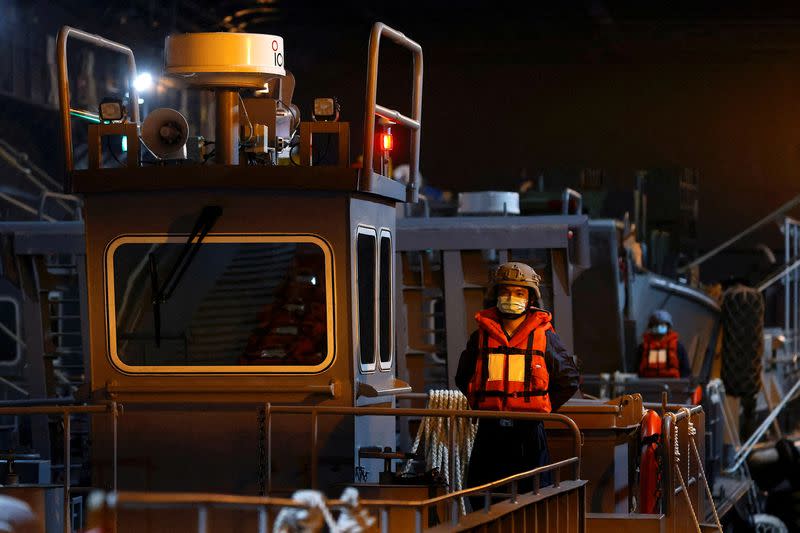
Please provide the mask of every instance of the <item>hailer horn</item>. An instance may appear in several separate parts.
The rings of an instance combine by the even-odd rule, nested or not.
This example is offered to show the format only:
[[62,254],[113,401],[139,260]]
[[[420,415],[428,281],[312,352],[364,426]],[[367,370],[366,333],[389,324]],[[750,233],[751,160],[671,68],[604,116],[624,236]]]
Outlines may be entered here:
[[180,112],[169,108],[158,108],[149,113],[142,125],[142,141],[153,154],[160,159],[186,159],[186,145],[188,137],[188,122]]

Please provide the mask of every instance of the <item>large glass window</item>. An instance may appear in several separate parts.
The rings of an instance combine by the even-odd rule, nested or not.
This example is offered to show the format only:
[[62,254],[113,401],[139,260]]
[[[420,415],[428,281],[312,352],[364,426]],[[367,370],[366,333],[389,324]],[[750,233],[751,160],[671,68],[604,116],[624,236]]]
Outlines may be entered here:
[[133,371],[245,372],[250,371],[311,371],[320,369],[333,358],[331,256],[325,241],[312,236],[291,235],[287,236],[207,236],[193,255],[181,236],[149,236],[123,237],[113,242],[109,249],[107,261],[111,354],[117,364]]
[[380,256],[379,303],[380,358],[381,368],[390,368],[393,350],[393,341],[392,337],[393,325],[392,300],[392,282],[393,268],[391,238],[389,232],[384,230],[380,237]]
[[357,274],[359,345],[361,368],[367,370],[374,370],[375,360],[375,328],[376,248],[376,235],[374,229],[359,227],[357,237]]

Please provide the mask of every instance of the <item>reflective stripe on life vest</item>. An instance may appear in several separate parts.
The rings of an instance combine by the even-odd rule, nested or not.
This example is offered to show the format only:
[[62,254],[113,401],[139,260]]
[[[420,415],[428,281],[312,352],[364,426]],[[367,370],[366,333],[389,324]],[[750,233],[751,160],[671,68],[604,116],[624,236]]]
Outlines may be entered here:
[[643,377],[680,378],[680,370],[679,361],[677,353],[678,336],[675,331],[670,331],[658,339],[649,332],[646,332],[643,336],[642,353],[642,358],[640,362],[639,375]]
[[546,331],[552,329],[549,313],[533,313],[520,327],[510,340],[505,336],[496,313],[492,314],[488,310],[478,314],[479,330],[479,352],[476,362],[476,369],[469,387],[469,398],[474,409],[518,411],[551,412],[551,407],[548,394],[549,378],[544,357],[546,348]]

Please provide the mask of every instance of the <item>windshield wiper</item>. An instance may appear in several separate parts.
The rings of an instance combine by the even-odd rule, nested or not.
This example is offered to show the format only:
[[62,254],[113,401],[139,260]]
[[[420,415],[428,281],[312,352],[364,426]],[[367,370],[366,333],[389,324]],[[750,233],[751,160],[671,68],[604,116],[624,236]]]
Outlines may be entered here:
[[160,346],[161,334],[161,314],[160,310],[161,304],[167,302],[172,295],[200,248],[204,239],[213,227],[218,219],[222,214],[222,208],[218,206],[205,206],[196,220],[192,232],[181,250],[177,260],[170,270],[163,284],[159,284],[158,276],[157,259],[154,253],[149,254],[149,264],[154,324],[154,338],[156,346]]

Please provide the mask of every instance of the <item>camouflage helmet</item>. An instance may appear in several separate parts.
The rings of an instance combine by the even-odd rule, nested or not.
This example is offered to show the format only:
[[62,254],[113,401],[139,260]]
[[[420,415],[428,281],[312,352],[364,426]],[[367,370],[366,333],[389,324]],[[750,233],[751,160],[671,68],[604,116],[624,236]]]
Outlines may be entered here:
[[541,295],[539,287],[542,277],[538,275],[533,268],[526,264],[519,262],[508,262],[498,266],[491,274],[490,279],[490,284],[484,304],[487,307],[494,305],[494,301],[497,297],[498,286],[505,285],[517,286],[527,288],[529,292],[529,305],[534,306],[541,305]]
[[492,274],[492,284],[496,286],[501,285],[511,285],[525,287],[533,289],[538,289],[541,278],[529,265],[518,262],[508,262],[497,267]]

